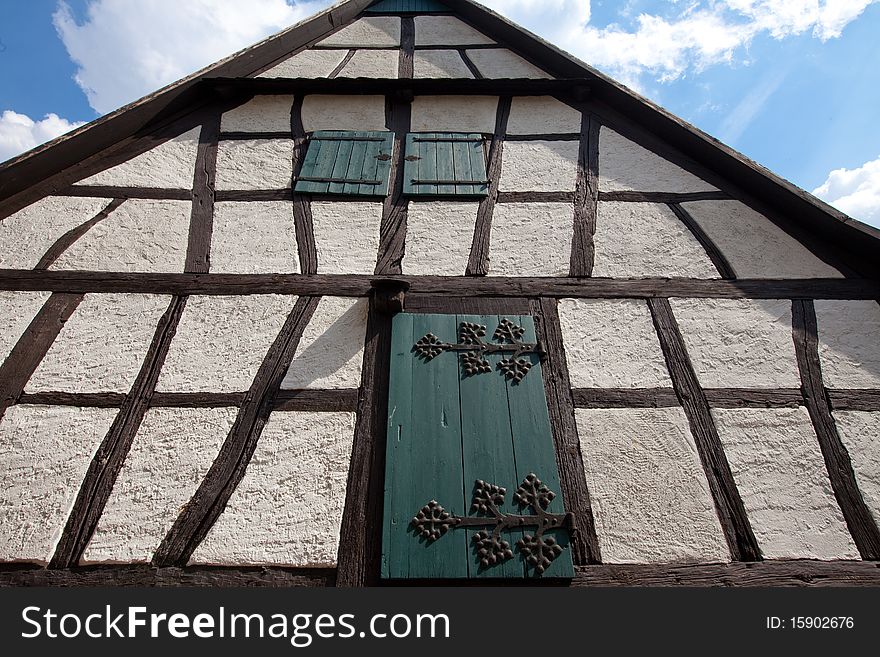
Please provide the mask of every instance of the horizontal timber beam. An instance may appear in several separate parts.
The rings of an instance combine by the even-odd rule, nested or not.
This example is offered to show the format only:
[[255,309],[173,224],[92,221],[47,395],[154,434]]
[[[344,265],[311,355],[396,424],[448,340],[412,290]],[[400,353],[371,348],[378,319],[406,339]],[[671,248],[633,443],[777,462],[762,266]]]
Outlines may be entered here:
[[[573,388],[572,392],[575,408],[647,408],[676,407],[681,404],[673,388]],[[805,404],[801,389],[704,388],[704,393],[710,408],[780,408],[801,406]],[[877,391],[847,391],[850,393],[844,403],[865,406],[877,401]]]
[[[872,279],[742,279],[736,280],[669,278],[480,277],[395,276],[394,280],[408,282],[410,293],[445,296],[616,298],[653,298],[686,297],[692,298],[823,299],[880,300],[880,281]],[[368,296],[373,282],[383,278],[371,275],[343,274],[233,274],[101,272],[95,271],[43,271],[0,269],[0,290],[81,293],[141,293],[222,295],[287,294],[359,297]]]

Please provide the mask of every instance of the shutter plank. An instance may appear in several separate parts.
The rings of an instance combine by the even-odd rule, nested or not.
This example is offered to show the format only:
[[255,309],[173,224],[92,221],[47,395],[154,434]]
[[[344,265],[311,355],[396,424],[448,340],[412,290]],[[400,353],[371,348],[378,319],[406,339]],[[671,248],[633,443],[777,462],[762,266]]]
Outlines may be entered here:
[[[507,391],[517,472],[517,482],[511,492],[515,491],[516,487],[532,471],[557,495],[547,509],[553,513],[565,513],[565,507],[557,467],[543,380],[542,367],[539,356],[532,354],[524,357],[532,362],[532,368],[518,385],[507,384]],[[543,577],[573,578],[574,573],[567,531],[551,532],[564,550],[545,572]],[[506,318],[526,329],[522,339],[526,342],[536,342],[536,336],[533,318],[529,316],[511,316]]]
[[[329,177],[336,179],[352,179],[349,169],[354,143],[353,141],[339,141],[338,147],[333,166]],[[345,187],[345,183],[340,183],[334,182],[328,184],[327,193],[332,194],[340,194],[344,192]],[[354,137],[358,133],[349,133],[349,136]],[[345,132],[340,134],[345,136]]]
[[[469,150],[471,169],[474,180],[484,181],[488,180],[486,157],[482,135],[474,135],[481,138],[481,141],[469,144]],[[484,183],[473,185],[472,189],[475,196],[488,196],[488,185]]]
[[[315,139],[314,135],[309,141],[302,167],[300,169],[300,175],[307,176],[313,176],[314,170],[317,165],[317,163],[322,144]],[[319,187],[316,183],[301,181],[296,181],[294,189],[297,193],[313,193]]]
[[420,153],[419,144],[415,141],[416,133],[408,133],[405,140],[403,194],[406,195],[414,195],[418,192],[412,182],[420,176],[420,159],[406,159],[413,157],[420,158]]
[[[439,141],[432,144],[436,147],[437,177],[438,180],[455,180],[455,175],[453,149],[454,143]],[[443,195],[454,195],[456,192],[456,185],[438,185],[437,189],[437,193]],[[446,137],[450,134],[442,134],[435,137]]]
[[[500,511],[514,514],[517,510],[513,500],[513,494],[518,484],[514,452],[512,448],[511,420],[507,410],[508,401],[506,380],[497,373],[496,367],[501,355],[491,355],[487,357],[493,372],[467,377],[461,376],[460,387],[463,464],[464,462],[464,493],[469,503],[472,498],[474,481],[480,479],[504,487],[507,491],[505,504]],[[480,567],[473,538],[479,530],[467,530],[468,560],[470,577],[491,578],[522,578],[525,574],[523,561],[516,550],[516,543],[523,535],[522,530],[505,531],[501,534],[514,552],[514,558],[484,569]],[[458,315],[456,326],[463,322],[476,323],[487,327],[487,341],[498,324],[498,316],[476,315]],[[468,515],[474,515],[468,507]],[[459,362],[459,372],[463,371]]]
[[[437,178],[437,150],[433,142],[426,141],[418,142],[419,148],[419,169],[417,179],[428,180],[432,180]],[[438,194],[438,187],[435,185],[414,185],[417,194],[430,196]],[[417,135],[421,137],[432,138],[437,136],[435,133]]]
[[[368,172],[366,158],[370,142],[362,141],[355,141],[352,144],[351,156],[346,173],[346,179],[370,179],[367,177],[373,175]],[[345,183],[342,188],[342,193],[349,195],[359,195],[363,193],[362,189],[362,185],[355,183]],[[358,132],[353,134],[357,137],[367,136],[369,133]]]
[[[335,166],[337,154],[340,146],[343,142],[335,140],[321,140],[320,137],[341,137],[344,133],[336,131],[322,131],[314,133],[313,138],[319,149],[313,170],[309,172],[304,172],[300,175],[316,178],[327,178],[331,177]],[[303,181],[308,192],[318,194],[326,194],[329,189],[329,183],[324,183]]]
[[385,137],[383,142],[369,142],[377,146],[374,152],[371,148],[368,152],[367,160],[370,166],[375,162],[375,170],[374,179],[382,181],[382,185],[373,187],[373,194],[384,197],[389,193],[390,177],[394,153],[394,134],[390,132],[374,132],[369,134],[374,137],[379,136]]
[[[461,181],[466,180],[474,180],[473,174],[471,168],[469,149],[470,144],[466,142],[455,142],[451,144],[452,148],[453,168],[453,179]],[[459,196],[472,196],[474,189],[473,185],[462,184],[455,186],[455,194]],[[466,137],[471,137],[471,134]]]

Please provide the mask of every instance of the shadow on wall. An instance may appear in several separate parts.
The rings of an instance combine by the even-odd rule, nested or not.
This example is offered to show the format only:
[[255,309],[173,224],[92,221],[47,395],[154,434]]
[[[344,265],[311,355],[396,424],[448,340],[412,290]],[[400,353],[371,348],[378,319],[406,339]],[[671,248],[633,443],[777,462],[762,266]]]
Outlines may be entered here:
[[[316,387],[339,388],[358,387],[361,365],[360,361],[351,364],[352,359],[363,350],[369,305],[368,298],[357,299],[352,305],[351,299],[332,299],[325,297],[320,303],[336,305],[326,310],[319,307],[318,314],[323,310],[330,316],[337,315],[333,311],[346,305],[351,304],[348,308],[331,323],[324,328],[319,316],[312,320],[315,324],[315,330],[321,332],[305,348],[297,352],[282,383],[282,389],[295,389],[306,388],[317,382],[322,383]],[[345,370],[351,370],[353,377]]]

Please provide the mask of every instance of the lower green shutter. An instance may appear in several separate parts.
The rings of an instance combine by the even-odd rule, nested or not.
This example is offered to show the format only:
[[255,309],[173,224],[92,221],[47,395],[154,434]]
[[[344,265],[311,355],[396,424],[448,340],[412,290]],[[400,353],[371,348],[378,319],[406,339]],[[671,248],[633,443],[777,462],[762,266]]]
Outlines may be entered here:
[[[566,527],[545,532],[543,546],[534,543],[538,527],[505,528],[499,538],[507,544],[508,554],[489,549],[497,516],[471,507],[476,494],[494,496],[499,513],[533,519],[541,513],[561,523],[565,516],[538,353],[514,354],[515,343],[536,343],[532,317],[417,314],[401,313],[393,318],[384,507],[382,574],[384,578],[574,577]],[[523,483],[530,489],[538,486],[530,476],[539,478],[541,511],[516,503],[516,492]],[[464,527],[413,521],[424,508],[439,518],[438,504],[450,518],[467,518]],[[528,555],[551,554],[540,569],[528,561]],[[479,344],[510,347],[502,351],[481,350]],[[434,526],[447,529],[439,536],[425,537]],[[498,561],[487,566],[481,558]],[[474,490],[477,480],[486,484]]]

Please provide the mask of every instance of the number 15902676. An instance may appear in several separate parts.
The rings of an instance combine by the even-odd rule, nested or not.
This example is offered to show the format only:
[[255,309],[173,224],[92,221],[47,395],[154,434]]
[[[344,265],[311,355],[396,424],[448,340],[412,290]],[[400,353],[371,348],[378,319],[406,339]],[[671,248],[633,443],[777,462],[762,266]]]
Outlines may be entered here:
[[847,616],[794,616],[786,618],[774,616],[768,616],[766,619],[766,628],[771,630],[790,629],[854,629],[854,618]]

